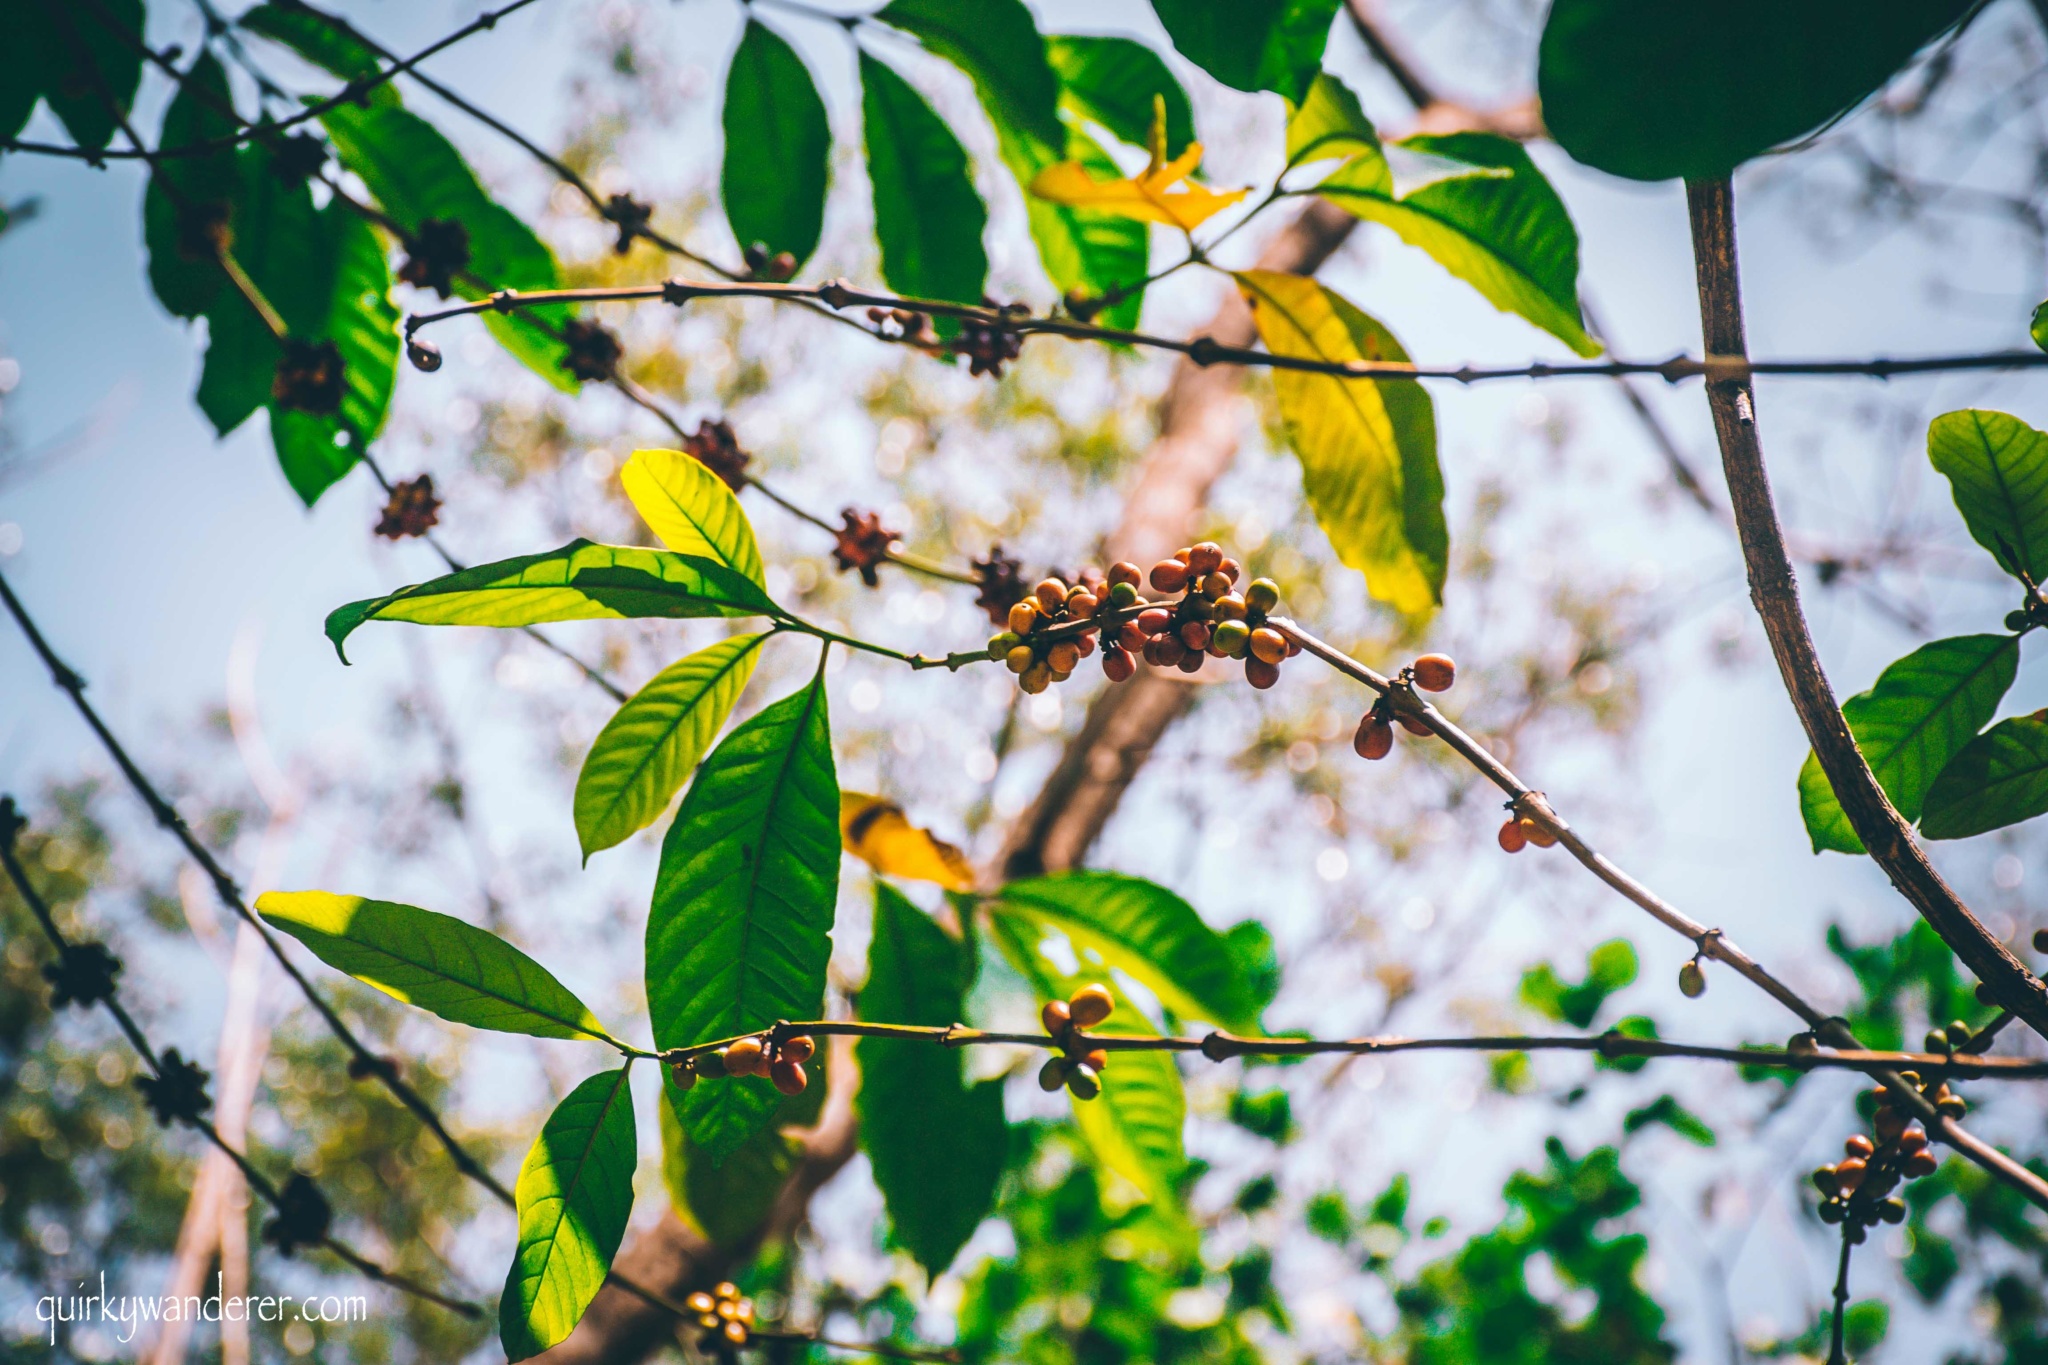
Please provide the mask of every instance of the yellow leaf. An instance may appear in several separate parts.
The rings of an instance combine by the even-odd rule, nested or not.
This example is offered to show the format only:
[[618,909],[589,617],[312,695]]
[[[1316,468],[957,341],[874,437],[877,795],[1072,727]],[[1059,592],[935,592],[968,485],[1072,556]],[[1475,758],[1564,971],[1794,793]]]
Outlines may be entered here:
[[973,870],[961,850],[909,822],[901,807],[879,796],[842,791],[840,818],[843,848],[885,875],[935,883],[949,890],[964,891],[973,887]]
[[[1273,376],[1289,439],[1301,463],[1306,497],[1341,561],[1365,574],[1369,593],[1412,619],[1428,616],[1439,603],[1449,554],[1433,410],[1429,395],[1412,379],[1354,379],[1279,369]],[[1237,276],[1266,348],[1275,355],[1322,361],[1407,361],[1405,352],[1381,324],[1309,277],[1250,270]]]
[[1029,191],[1039,198],[1071,207],[1092,209],[1122,217],[1157,223],[1189,231],[1246,196],[1248,188],[1219,193],[1185,179],[1200,163],[1204,149],[1199,142],[1191,142],[1180,156],[1169,161],[1166,156],[1164,99],[1155,95],[1155,116],[1150,138],[1150,158],[1146,170],[1137,177],[1109,180],[1095,180],[1079,162],[1066,161],[1048,167],[1033,177]]
[[751,525],[732,490],[700,461],[681,451],[664,449],[635,450],[620,473],[621,484],[643,519],[669,549],[710,559],[733,568],[758,584],[764,581],[762,560]]

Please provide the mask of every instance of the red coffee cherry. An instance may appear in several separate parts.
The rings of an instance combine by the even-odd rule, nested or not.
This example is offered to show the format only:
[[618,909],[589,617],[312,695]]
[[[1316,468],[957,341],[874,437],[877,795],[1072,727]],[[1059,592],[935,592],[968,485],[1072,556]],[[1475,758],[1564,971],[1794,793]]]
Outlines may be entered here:
[[1066,606],[1070,615],[1077,619],[1092,619],[1096,614],[1100,606],[1100,601],[1095,595],[1084,590],[1076,590],[1067,597]]
[[1146,640],[1140,652],[1145,662],[1156,667],[1164,665],[1160,654],[1162,643],[1167,637],[1161,636]]
[[1269,689],[1277,683],[1279,672],[1277,665],[1255,657],[1248,657],[1245,661],[1245,671],[1247,682],[1254,688],[1260,690]]
[[1527,844],[1527,837],[1519,822],[1511,818],[1503,824],[1498,833],[1497,840],[1500,847],[1510,854],[1520,852]]
[[1397,719],[1404,729],[1412,734],[1420,736],[1428,736],[1433,733],[1425,722],[1418,718],[1404,714],[1397,714]]
[[1362,758],[1375,761],[1386,757],[1391,750],[1394,738],[1392,728],[1382,719],[1369,711],[1362,719],[1354,737],[1354,750]]
[[1208,657],[1205,650],[1188,650],[1176,665],[1182,672],[1192,674],[1200,671]]
[[1901,1166],[1901,1173],[1909,1179],[1923,1178],[1934,1173],[1940,1163],[1930,1150],[1923,1148],[1906,1157]]
[[1127,620],[1118,629],[1117,641],[1124,649],[1135,652],[1142,649],[1150,637],[1135,620]]
[[1233,584],[1237,582],[1241,575],[1241,565],[1233,558],[1225,557],[1218,567],[1217,571]]
[[1875,1147],[1869,1138],[1861,1134],[1853,1134],[1846,1139],[1844,1144],[1845,1154],[1854,1157],[1868,1158],[1874,1153]]
[[816,1047],[814,1039],[808,1035],[796,1035],[784,1040],[779,1049],[779,1055],[788,1060],[799,1063],[808,1061],[815,1055]]
[[1142,572],[1138,566],[1128,561],[1118,561],[1111,566],[1107,575],[1107,582],[1111,587],[1127,583],[1135,587],[1141,583]]
[[1171,628],[1173,620],[1172,613],[1165,608],[1151,607],[1139,613],[1135,620],[1136,626],[1147,636],[1158,636],[1164,634]]
[[1184,564],[1171,560],[1156,563],[1149,574],[1150,587],[1159,592],[1172,593],[1181,591],[1187,583],[1189,572]]
[[1076,646],[1080,657],[1085,658],[1092,656],[1095,651],[1097,642],[1095,634],[1085,634],[1075,638],[1073,642]]
[[[1162,634],[1152,642],[1152,651],[1157,657],[1151,660],[1160,666],[1170,667],[1178,665],[1188,652],[1185,642],[1176,634]],[[1153,656],[1148,652],[1148,659]]]
[[1183,643],[1191,650],[1205,650],[1211,640],[1211,629],[1208,624],[1197,621],[1190,621],[1180,626],[1179,635]]
[[807,1077],[803,1064],[784,1058],[779,1058],[770,1066],[770,1078],[776,1089],[785,1096],[792,1096],[801,1093],[807,1086]]
[[1110,646],[1103,651],[1102,667],[1105,675],[1111,682],[1122,682],[1128,680],[1135,673],[1135,663],[1130,653],[1121,647]]
[[1063,1036],[1075,1024],[1071,1009],[1067,1001],[1053,1000],[1045,1003],[1041,1010],[1041,1021],[1047,1033],[1056,1038]]
[[1221,547],[1213,542],[1203,542],[1189,548],[1185,562],[1191,576],[1205,576],[1218,570],[1224,559]]
[[1448,655],[1431,653],[1418,658],[1413,665],[1414,684],[1425,691],[1444,692],[1453,685],[1455,678],[1455,663]]

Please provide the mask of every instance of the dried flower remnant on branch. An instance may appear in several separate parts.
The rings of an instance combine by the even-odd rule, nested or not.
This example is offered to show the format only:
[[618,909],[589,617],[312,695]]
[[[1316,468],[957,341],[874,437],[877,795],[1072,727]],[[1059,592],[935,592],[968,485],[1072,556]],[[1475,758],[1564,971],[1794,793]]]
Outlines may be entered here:
[[374,531],[376,535],[393,540],[423,536],[438,523],[438,512],[444,502],[437,496],[431,474],[422,473],[416,479],[395,483]]

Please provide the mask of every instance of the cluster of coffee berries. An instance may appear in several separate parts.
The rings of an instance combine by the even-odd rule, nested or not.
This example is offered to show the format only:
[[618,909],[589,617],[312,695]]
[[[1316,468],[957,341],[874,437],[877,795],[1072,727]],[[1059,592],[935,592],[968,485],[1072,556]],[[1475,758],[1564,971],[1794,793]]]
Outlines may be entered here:
[[879,335],[886,339],[928,348],[937,348],[938,340],[929,315],[902,308],[889,309],[873,307],[867,310],[867,316]]
[[[1364,715],[1354,736],[1354,751],[1367,760],[1383,759],[1392,751],[1395,724],[1418,736],[1427,736],[1432,732],[1420,717],[1407,714],[1398,707],[1390,695],[1382,695]],[[1447,691],[1455,682],[1456,670],[1454,661],[1446,654],[1425,654],[1401,671],[1395,682],[1403,688],[1439,692]],[[1502,846],[1511,852],[1520,850],[1520,842],[1509,848],[1509,833],[1504,829],[1501,836]]]
[[[1007,629],[991,638],[986,649],[990,658],[1004,662],[1019,679],[1019,687],[1027,694],[1041,693],[1054,682],[1067,680],[1082,659],[1095,652],[1097,645],[1092,630],[1074,624],[1093,620],[1101,609],[1106,594],[1100,571],[1086,568],[1078,576],[1081,581],[1072,585],[1057,577],[1047,577],[1007,609]],[[1128,600],[1135,601],[1134,589]]]
[[1051,1000],[1042,1007],[1041,1018],[1046,1030],[1062,1051],[1045,1061],[1037,1078],[1042,1089],[1050,1093],[1064,1086],[1078,1100],[1092,1100],[1101,1094],[1101,1076],[1108,1062],[1107,1052],[1083,1036],[1085,1031],[1105,1021],[1114,1009],[1114,997],[1106,986],[1096,983],[1079,989],[1067,1001]]
[[751,1299],[742,1297],[736,1285],[724,1281],[708,1293],[701,1291],[691,1294],[683,1305],[696,1316],[697,1325],[707,1334],[701,1344],[706,1352],[727,1350],[746,1345],[755,1325],[755,1310]]
[[[1124,651],[1137,653],[1156,667],[1176,667],[1186,673],[1198,672],[1209,657],[1244,661],[1247,681],[1256,689],[1268,689],[1277,682],[1280,663],[1300,649],[1267,621],[1279,604],[1278,586],[1269,579],[1256,579],[1241,592],[1236,587],[1242,567],[1211,541],[1177,550],[1172,558],[1155,563],[1146,579],[1156,593],[1182,595],[1176,602],[1150,606],[1123,627],[1117,643]],[[1120,564],[1112,569],[1111,582],[1136,573],[1135,566]]]
[[791,252],[781,251],[770,255],[765,244],[757,242],[746,247],[742,254],[751,279],[770,282],[783,282],[791,278],[796,272],[799,263]]
[[807,1087],[808,1078],[803,1064],[816,1054],[814,1038],[801,1034],[778,1039],[772,1033],[738,1039],[727,1047],[674,1062],[671,1066],[671,1076],[678,1089],[688,1091],[699,1078],[766,1076],[783,1095],[797,1095]]
[[[1824,1223],[1845,1225],[1845,1234],[1851,1242],[1863,1242],[1866,1227],[1880,1221],[1896,1224],[1904,1220],[1907,1210],[1904,1201],[1890,1194],[1900,1182],[1931,1175],[1939,1165],[1923,1127],[1893,1103],[1891,1092],[1882,1086],[1873,1093],[1877,1101],[1873,1123],[1875,1141],[1858,1133],[1845,1140],[1843,1160],[1814,1170],[1811,1179],[1823,1197],[1818,1213]],[[1921,1091],[1945,1117],[1960,1116],[1964,1103],[1943,1084]],[[1900,1078],[1918,1088],[1921,1084],[1917,1072],[1903,1072]]]

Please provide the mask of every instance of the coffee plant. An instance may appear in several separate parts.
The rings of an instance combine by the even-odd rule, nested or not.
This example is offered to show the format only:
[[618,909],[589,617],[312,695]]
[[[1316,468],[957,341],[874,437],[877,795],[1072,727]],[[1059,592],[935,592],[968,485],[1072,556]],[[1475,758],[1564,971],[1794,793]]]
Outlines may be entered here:
[[[153,1039],[114,942],[70,908],[105,861],[104,835],[72,797],[64,817],[94,854],[70,875],[11,799],[0,815],[8,879],[9,1086],[85,1063],[36,1040],[66,1004],[109,1014],[128,1047],[93,1064],[109,1093],[36,1118],[36,1150],[0,1145],[4,1187],[85,1179],[35,1156],[106,1143],[126,1237],[175,1221],[164,1167],[131,1143],[142,1126],[190,1128],[262,1204],[261,1242],[406,1295],[421,1349],[472,1352],[489,1320],[507,1358],[632,1359],[654,1346],[600,1300],[631,1301],[692,1357],[863,1350],[917,1360],[1264,1360],[1292,1311],[1269,1249],[1212,1257],[1185,1138],[1195,1068],[1367,1065],[1396,1052],[1488,1052],[1497,1090],[1526,1093],[1535,1052],[1590,1053],[1590,1089],[1661,1059],[1691,1059],[1782,1093],[1816,1070],[1857,1074],[1842,1156],[1807,1172],[1806,1209],[1839,1240],[1831,1301],[1807,1330],[1754,1349],[1847,1361],[1883,1341],[1887,1306],[1849,1301],[1853,1250],[1888,1226],[1908,1231],[1903,1275],[1932,1304],[1968,1271],[2009,1361],[2040,1359],[2048,1177],[1965,1125],[1977,1095],[2047,1078],[2048,988],[2021,954],[2048,950],[1970,909],[1922,845],[1992,835],[2048,812],[2048,711],[2002,716],[2028,635],[2048,621],[2048,435],[2009,413],[1967,407],[1927,426],[1926,457],[2012,604],[2003,621],[1920,645],[1838,705],[1813,643],[1765,464],[1755,379],[2033,369],[2048,360],[2048,303],[2026,348],[1904,358],[1752,359],[1746,340],[1732,177],[1759,158],[1796,161],[1824,131],[1915,81],[1931,86],[2001,7],[1957,0],[1675,7],[1555,0],[1542,23],[1534,114],[1466,109],[1429,92],[1365,0],[1129,0],[1167,42],[1050,31],[1024,0],[893,0],[873,11],[745,1],[721,87],[718,196],[731,254],[434,79],[421,65],[541,2],[511,0],[409,55],[303,0],[214,11],[191,48],[153,46],[156,0],[0,0],[0,150],[143,169],[140,233],[155,299],[206,338],[195,404],[222,437],[263,413],[282,478],[311,507],[362,465],[384,494],[377,536],[427,542],[447,572],[333,608],[323,626],[338,660],[392,624],[520,630],[618,703],[582,754],[565,816],[585,863],[654,830],[660,851],[642,922],[646,1032],[605,1019],[501,928],[386,898],[387,886],[244,892],[206,837],[105,723],[29,602],[0,578],[6,608],[133,791],[315,1012],[288,1065],[344,1071],[377,1099],[349,1128],[452,1213],[482,1193],[510,1207],[515,1226],[495,1307],[464,1294],[417,1244],[425,1205],[402,1201],[366,1244],[340,1234],[332,1190],[248,1140],[217,1075]],[[1196,682],[1276,696],[1327,669],[1350,696],[1339,730],[1367,762],[1404,750],[1501,797],[1498,833],[1468,856],[1576,866],[1687,943],[1675,983],[1686,1000],[1740,976],[1768,1047],[1686,1043],[1643,1014],[1601,1019],[1641,966],[1626,939],[1522,975],[1518,1004],[1562,1031],[1318,1038],[1270,1026],[1280,968],[1259,916],[1221,930],[1165,883],[1036,851],[979,866],[891,793],[841,789],[831,677],[848,656],[958,689],[1010,677],[1010,719],[1057,688],[1093,688],[1089,725]],[[1868,857],[1920,918],[1895,942],[1827,941],[1861,993],[1839,1014],[1620,866],[1508,762],[1515,748],[1443,708],[1495,677],[1430,638],[1461,548],[1447,504],[1437,413],[1474,384],[1637,377],[1704,387],[1755,611],[1810,746],[1796,794],[1813,850]],[[776,315],[999,386],[1049,347],[1260,375],[1298,476],[1300,512],[1387,622],[1398,653],[1331,644],[1309,617],[1330,600],[1195,517],[1207,485],[1085,564],[1029,565],[990,543],[964,567],[917,551],[893,509],[818,514],[777,488],[723,416],[688,423],[632,356],[636,313],[739,305],[750,326]],[[1619,1149],[1548,1138],[1540,1164],[1509,1179],[1499,1226],[1435,1252],[1403,1178],[1363,1205],[1333,1189],[1308,1202],[1305,1227],[1380,1284],[1393,1313],[1377,1359],[1659,1361],[1674,1357]],[[668,434],[618,463],[615,484],[652,543],[569,542],[465,565],[436,538],[455,493],[378,461],[399,375],[431,394],[487,360],[442,340],[466,317],[571,406],[606,388]],[[1660,362],[1611,357],[1581,298],[1579,230],[1527,144],[1542,137],[1585,166],[1633,181],[1684,180],[1704,350]],[[856,1134],[886,1215],[886,1240],[935,1281],[957,1267],[966,1284],[950,1348],[915,1344],[920,1303],[886,1293],[829,1304],[876,1330],[851,1343],[795,1321],[787,1237],[837,1164],[813,1158],[835,1123]],[[508,1180],[440,1118],[443,1086],[386,1045],[389,1007],[354,982],[449,1023],[611,1050],[608,1066],[567,1084]],[[1565,361],[1428,364],[1317,271],[1358,223],[1379,225]],[[974,602],[989,630],[927,654],[819,617],[755,532],[761,509],[829,535],[833,565],[868,588],[910,574]],[[416,88],[524,149],[641,272],[569,269],[407,96]],[[715,624],[715,642],[670,656],[636,689],[546,631],[581,621]],[[1184,73],[1266,106],[1270,179],[1239,185],[1211,169]],[[635,1254],[636,1070],[658,1074],[662,1192],[696,1259]],[[1387,137],[1324,56],[1351,26],[1424,115],[1416,132]],[[864,166],[874,279],[823,277],[837,166]],[[1021,202],[1039,301],[998,301],[990,184]],[[1148,294],[1204,273],[1230,292],[1219,322],[1188,336],[1146,331]],[[834,977],[845,856],[873,874],[872,935],[858,986]],[[1248,1079],[1229,1096],[1228,1122],[1278,1149],[1313,1120]],[[1716,1128],[1668,1093],[1626,1113],[1618,1141],[1652,1128],[1709,1148]],[[995,151],[980,157],[924,86],[936,68],[965,78]],[[994,975],[1030,992],[1036,1029],[991,1006]],[[1282,1197],[1270,1173],[1232,1197],[1248,1220]],[[962,1260],[991,1218],[1008,1226],[1009,1255]],[[1258,838],[1234,856],[1245,881],[1273,876]],[[291,91],[268,73],[285,58],[325,79]]]

